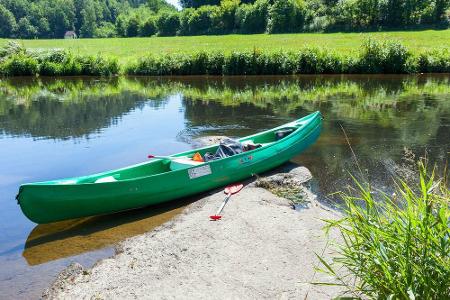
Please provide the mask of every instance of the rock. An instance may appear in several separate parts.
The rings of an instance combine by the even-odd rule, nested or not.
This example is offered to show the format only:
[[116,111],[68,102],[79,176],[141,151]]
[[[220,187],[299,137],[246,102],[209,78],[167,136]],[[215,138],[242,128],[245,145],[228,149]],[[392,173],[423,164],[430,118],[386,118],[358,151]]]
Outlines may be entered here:
[[258,180],[254,183],[256,187],[264,188],[278,196],[290,200],[295,204],[301,204],[305,206],[315,199],[315,196],[303,185],[312,179],[312,175],[307,168],[290,163],[282,166],[274,171],[270,172],[267,176],[258,178]]

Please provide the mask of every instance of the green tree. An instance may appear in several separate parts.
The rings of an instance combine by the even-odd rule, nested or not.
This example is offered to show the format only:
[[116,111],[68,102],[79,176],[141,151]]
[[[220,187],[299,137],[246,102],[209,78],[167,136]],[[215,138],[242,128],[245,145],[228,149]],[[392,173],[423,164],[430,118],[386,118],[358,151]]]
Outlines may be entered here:
[[82,24],[80,29],[80,33],[82,37],[90,38],[94,36],[97,24],[97,18],[94,6],[91,1],[87,1],[87,3],[83,10],[81,12],[82,20]]
[[17,24],[17,33],[18,37],[23,38],[34,38],[37,36],[38,32],[37,30],[30,22],[26,17],[22,18],[21,18]]
[[157,32],[156,22],[154,17],[149,17],[142,25],[140,29],[140,35],[143,36],[152,36],[156,34]]
[[180,26],[180,20],[179,15],[178,13],[168,12],[165,11],[160,14],[156,20],[156,25],[158,29],[158,35],[163,36],[175,36]]
[[94,37],[99,38],[107,38],[116,37],[117,35],[116,28],[114,24],[109,22],[102,22],[95,30],[95,32]]
[[271,33],[296,32],[300,32],[302,29],[304,24],[305,10],[303,1],[299,0],[274,0],[274,4],[270,7],[268,15],[268,32]]
[[240,6],[237,12],[237,19],[239,22],[239,30],[243,33],[261,33],[265,31],[267,27],[267,23],[268,15],[269,4],[268,0],[258,0],[253,4],[244,4]]
[[141,24],[139,17],[137,15],[133,15],[128,19],[126,32],[126,36],[129,37],[135,37],[139,35]]
[[5,7],[0,3],[0,37],[11,37],[14,33],[17,27],[16,20],[13,14]]

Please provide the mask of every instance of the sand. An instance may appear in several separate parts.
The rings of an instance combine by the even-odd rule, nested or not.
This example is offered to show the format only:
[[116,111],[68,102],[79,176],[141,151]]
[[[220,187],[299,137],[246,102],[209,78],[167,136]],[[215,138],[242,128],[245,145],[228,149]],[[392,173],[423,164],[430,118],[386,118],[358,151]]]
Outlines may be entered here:
[[[312,176],[305,167],[297,167],[287,171],[279,171],[274,175],[267,178],[265,182],[276,184],[285,181],[300,188],[307,208],[297,211],[293,210],[291,201],[274,195],[262,187],[267,185],[249,181],[241,192],[233,196],[225,208],[222,221],[210,221],[208,217],[216,212],[224,197],[223,191],[218,190],[191,205],[178,217],[148,233],[128,239],[117,246],[117,253],[114,257],[100,261],[91,269],[85,269],[76,263],[60,274],[55,282],[44,294],[45,299],[130,299],[141,298],[164,299],[228,299],[233,298],[246,299],[263,298],[330,299],[339,295],[339,289],[335,287],[311,285],[311,282],[333,281],[328,276],[314,270],[318,263],[315,253],[322,253],[327,242],[322,228],[324,224],[320,219],[331,219],[339,217],[338,213],[321,205],[304,185]],[[332,234],[331,239],[337,238]]]

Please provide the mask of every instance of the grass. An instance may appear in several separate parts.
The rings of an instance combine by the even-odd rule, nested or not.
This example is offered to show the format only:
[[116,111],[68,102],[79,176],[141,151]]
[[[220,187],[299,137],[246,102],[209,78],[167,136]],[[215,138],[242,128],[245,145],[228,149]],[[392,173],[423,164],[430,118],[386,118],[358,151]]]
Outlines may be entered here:
[[419,164],[419,174],[417,182],[407,183],[400,179],[396,180],[397,192],[390,195],[371,189],[370,185],[356,182],[357,193],[343,194],[345,216],[338,221],[328,220],[329,226],[336,229],[341,233],[342,241],[335,246],[336,254],[332,264],[320,257],[325,272],[335,276],[338,285],[347,288],[346,293],[360,299],[450,299],[450,192],[446,178],[446,170],[443,178],[437,178],[434,170],[427,170],[426,164],[422,160]]
[[[420,53],[427,50],[448,48],[450,44],[450,29],[446,30],[404,31],[361,33],[312,33],[290,34],[277,34],[269,35],[265,34],[247,35],[163,37],[139,38],[86,39],[70,40],[20,40],[24,47],[32,49],[67,49],[76,54],[83,54],[94,55],[99,54],[117,56],[121,62],[126,62],[146,54],[181,53],[193,53],[201,50],[210,51],[222,51],[227,53],[233,51],[251,51],[255,48],[267,51],[287,50],[285,51],[297,50],[305,46],[316,46],[345,53],[358,51],[363,41],[370,37],[381,39],[390,39],[398,40],[414,53]],[[0,47],[6,44],[7,40],[0,38]]]

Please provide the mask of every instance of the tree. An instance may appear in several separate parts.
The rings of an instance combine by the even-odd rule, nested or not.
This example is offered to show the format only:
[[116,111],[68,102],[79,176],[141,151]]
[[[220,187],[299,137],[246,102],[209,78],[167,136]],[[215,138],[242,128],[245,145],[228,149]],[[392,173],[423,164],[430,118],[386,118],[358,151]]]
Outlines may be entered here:
[[22,18],[21,18],[17,24],[17,32],[19,37],[22,38],[34,38],[37,36],[38,32],[37,30],[30,22],[26,17]]
[[156,20],[156,25],[158,29],[158,34],[161,36],[175,36],[180,26],[180,19],[178,13],[166,12],[162,12]]
[[0,37],[5,37],[7,38],[12,36],[16,30],[17,24],[16,25],[16,20],[13,14],[6,8],[0,3]]
[[126,32],[126,36],[129,37],[135,37],[139,35],[139,33],[141,25],[139,17],[137,15],[133,15],[128,19]]
[[117,36],[116,28],[115,25],[109,22],[102,22],[95,30],[95,32],[94,37],[99,38],[109,38]]
[[155,35],[157,31],[156,22],[154,17],[150,17],[143,23],[140,29],[140,35],[143,36],[151,36]]
[[81,10],[82,21],[80,31],[81,36],[83,37],[90,38],[94,36],[96,28],[97,20],[97,18],[94,6],[93,6],[92,2],[88,1],[87,1],[86,5],[82,11]]
[[268,23],[268,33],[298,32],[301,31],[304,24],[305,10],[303,2],[298,0],[274,0],[273,5],[269,8]]
[[269,4],[268,0],[258,0],[253,4],[244,4],[240,6],[237,12],[237,18],[239,21],[239,28],[242,33],[262,33],[267,29],[267,24]]

